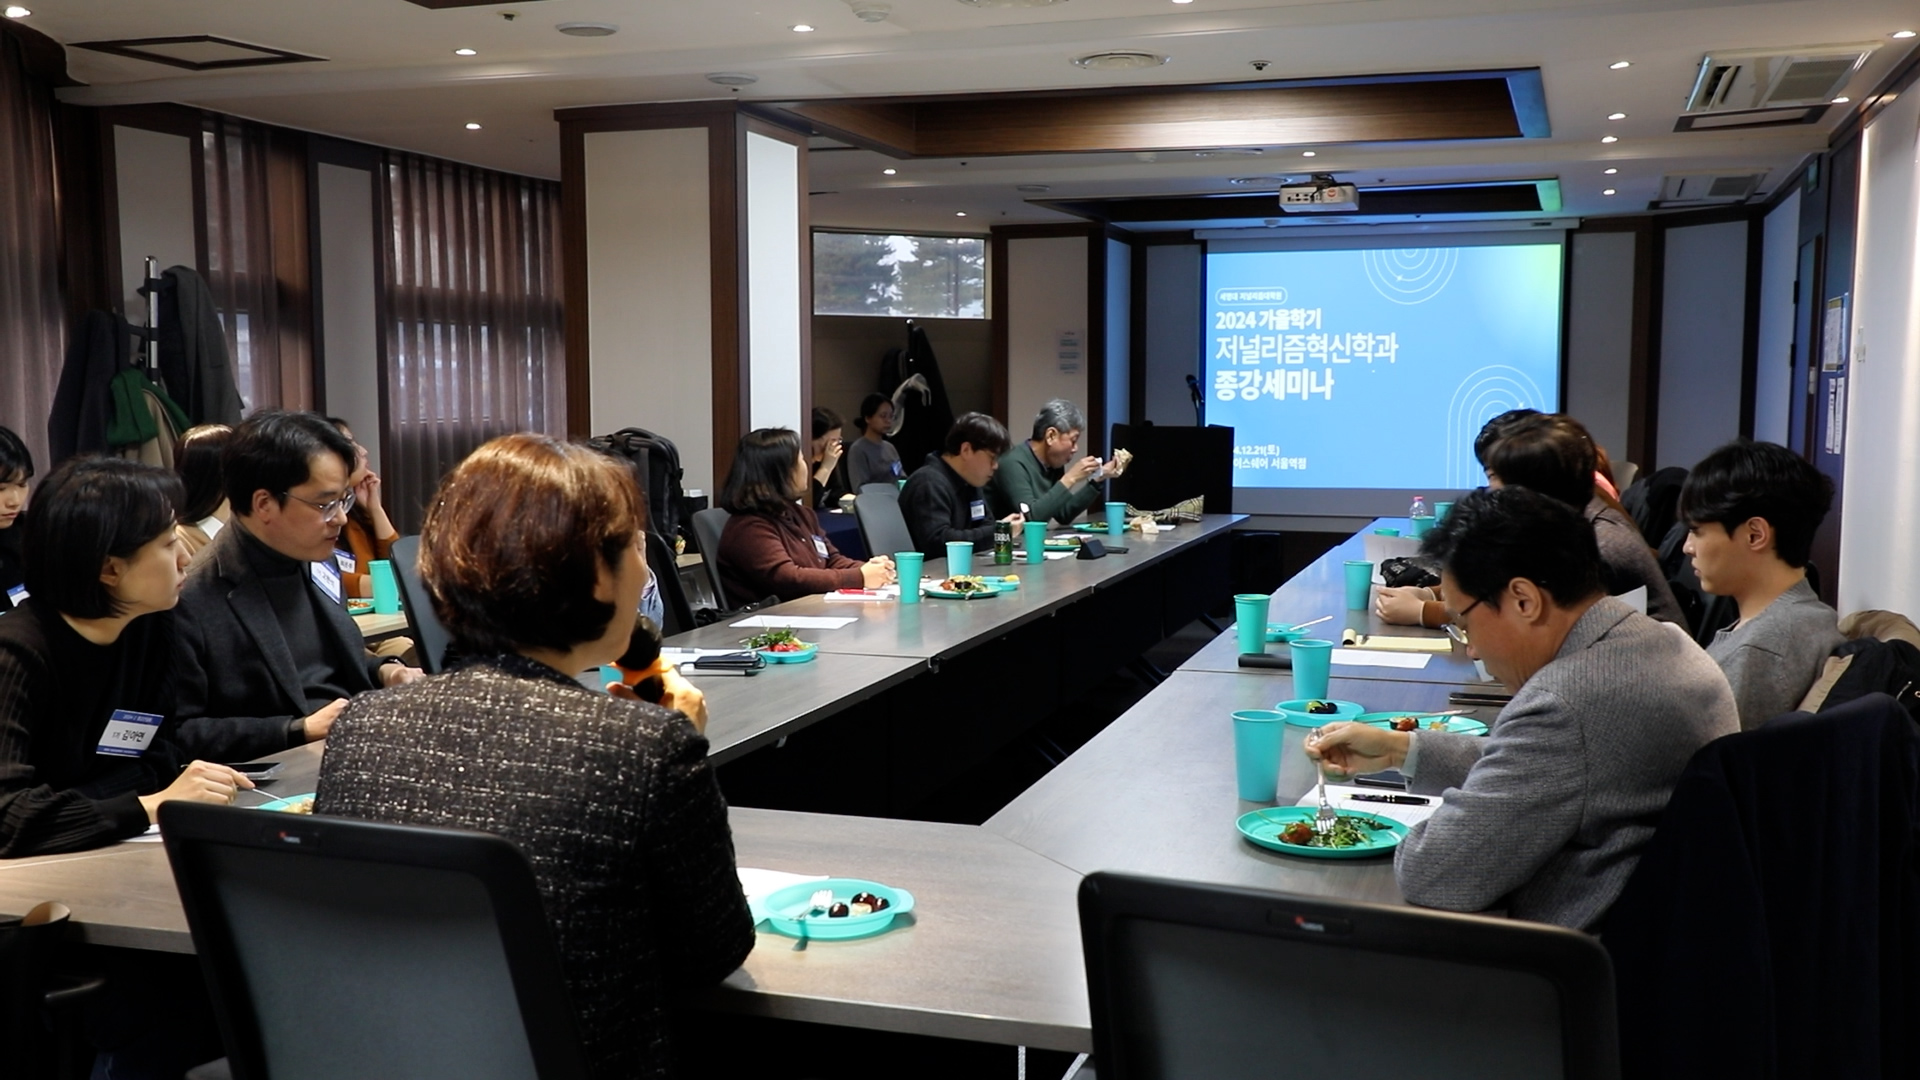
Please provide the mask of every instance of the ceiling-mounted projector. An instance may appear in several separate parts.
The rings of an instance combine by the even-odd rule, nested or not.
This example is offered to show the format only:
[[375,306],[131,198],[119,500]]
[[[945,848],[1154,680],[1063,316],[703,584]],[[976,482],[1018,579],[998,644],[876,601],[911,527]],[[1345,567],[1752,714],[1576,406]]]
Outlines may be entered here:
[[1329,174],[1315,174],[1309,183],[1282,186],[1279,191],[1279,204],[1283,211],[1294,213],[1352,213],[1358,211],[1359,190],[1354,184],[1339,183]]

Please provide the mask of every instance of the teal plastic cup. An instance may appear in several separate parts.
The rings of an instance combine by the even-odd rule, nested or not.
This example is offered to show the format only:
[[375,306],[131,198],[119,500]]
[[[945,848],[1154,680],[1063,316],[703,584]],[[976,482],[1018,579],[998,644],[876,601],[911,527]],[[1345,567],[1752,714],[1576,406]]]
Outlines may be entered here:
[[893,556],[901,589],[900,600],[902,604],[917,604],[921,602],[920,583],[923,575],[924,561],[924,554],[917,551],[911,552],[897,552]]
[[394,571],[390,560],[376,560],[370,562],[368,571],[372,589],[373,610],[380,614],[396,614],[402,609]]
[[1388,527],[1381,527],[1373,530],[1375,535],[1386,537],[1399,537],[1401,534],[1399,529]]
[[1236,779],[1239,799],[1270,804],[1275,798],[1286,720],[1284,714],[1271,710],[1242,710],[1233,713]]
[[1292,674],[1295,697],[1305,699],[1325,699],[1329,692],[1331,658],[1334,642],[1321,639],[1300,639],[1291,643]]
[[1436,524],[1445,520],[1455,503],[1449,501],[1435,503],[1435,515],[1434,520]]
[[1125,532],[1125,512],[1126,504],[1122,502],[1107,502],[1105,506],[1107,532],[1110,537],[1119,537]]
[[1234,598],[1235,603],[1238,649],[1241,654],[1265,653],[1266,628],[1268,623],[1271,597],[1267,594],[1237,594]]
[[1024,546],[1029,563],[1041,563],[1044,559],[1045,542],[1048,522],[1028,520],[1023,524]]
[[949,576],[971,576],[974,545],[970,542],[948,542],[946,546],[947,556],[947,571]]
[[1436,521],[1434,516],[1409,518],[1411,526],[1410,532],[1412,537],[1419,538],[1426,536],[1432,529]]
[[1374,564],[1369,561],[1349,560],[1344,562],[1346,608],[1350,611],[1364,611],[1369,603]]

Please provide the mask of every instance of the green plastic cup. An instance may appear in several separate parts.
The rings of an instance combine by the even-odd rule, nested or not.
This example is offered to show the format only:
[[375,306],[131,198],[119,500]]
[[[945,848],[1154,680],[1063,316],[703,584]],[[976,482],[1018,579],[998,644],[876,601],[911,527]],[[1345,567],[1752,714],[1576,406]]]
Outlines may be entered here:
[[1346,608],[1350,611],[1363,611],[1367,608],[1370,596],[1374,565],[1371,561],[1349,560],[1344,562]]
[[1329,692],[1331,654],[1335,643],[1321,639],[1300,639],[1291,643],[1292,674],[1295,697],[1305,699],[1325,699]]
[[1435,503],[1435,522],[1436,524],[1445,520],[1452,508],[1454,503],[1450,501],[1444,501]]
[[1045,541],[1048,526],[1046,521],[1029,521],[1023,524],[1024,546],[1029,564],[1044,562]]
[[1266,630],[1269,616],[1271,596],[1267,594],[1237,594],[1234,598],[1235,603],[1238,650],[1242,654],[1264,653]]
[[1125,517],[1126,502],[1106,502],[1105,508],[1107,532],[1110,537],[1119,537],[1123,535],[1126,526]]
[[394,570],[389,560],[374,560],[367,565],[372,588],[373,610],[380,614],[397,614],[401,609],[401,602]]
[[971,576],[974,546],[972,542],[948,542],[946,546],[947,558],[947,572],[949,576]]
[[917,604],[921,602],[920,585],[923,573],[924,561],[924,554],[917,551],[911,552],[898,552],[893,555],[900,587],[900,601],[904,604]]
[[1242,710],[1233,712],[1236,780],[1239,798],[1246,801],[1270,803],[1275,799],[1286,718],[1281,712],[1270,710]]

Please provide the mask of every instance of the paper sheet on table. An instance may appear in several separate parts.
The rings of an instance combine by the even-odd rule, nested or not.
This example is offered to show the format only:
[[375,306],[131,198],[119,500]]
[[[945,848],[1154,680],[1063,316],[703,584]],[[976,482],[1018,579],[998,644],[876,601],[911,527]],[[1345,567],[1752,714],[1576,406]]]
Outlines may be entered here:
[[1332,651],[1331,660],[1333,665],[1389,668],[1413,670],[1424,669],[1432,658],[1431,654],[1422,653],[1412,654],[1373,650],[1346,648],[1337,648]]
[[858,589],[838,590],[824,594],[823,599],[828,602],[875,602],[896,600],[900,594],[898,584],[884,586],[873,589]]
[[[1411,826],[1429,817],[1444,801],[1438,796],[1420,796],[1431,800],[1428,805],[1422,806],[1360,801],[1355,801],[1350,797],[1356,794],[1393,794],[1392,790],[1346,785],[1327,784],[1326,791],[1336,810],[1360,812],[1391,819]],[[1296,805],[1317,807],[1317,792],[1310,791]]]
[[816,629],[837,630],[859,620],[855,617],[796,616],[764,616],[756,615],[729,625],[734,628],[801,629]]
[[744,895],[750,900],[758,899],[787,886],[803,882],[825,880],[828,875],[806,875],[761,868],[737,867],[737,874]]
[[1345,643],[1351,648],[1412,653],[1450,653],[1452,642],[1448,637],[1437,638],[1358,634],[1354,641]]

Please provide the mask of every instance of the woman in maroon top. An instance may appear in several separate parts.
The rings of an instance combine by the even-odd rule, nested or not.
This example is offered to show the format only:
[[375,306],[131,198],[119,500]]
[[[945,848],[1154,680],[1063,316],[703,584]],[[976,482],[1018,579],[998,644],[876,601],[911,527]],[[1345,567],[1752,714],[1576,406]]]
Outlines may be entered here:
[[784,601],[845,588],[875,588],[895,581],[892,558],[882,555],[862,563],[840,554],[826,537],[813,510],[803,504],[809,492],[810,467],[798,434],[788,428],[756,429],[743,437],[719,498],[719,505],[732,514],[722,534],[717,558],[728,605],[739,606],[773,595]]

